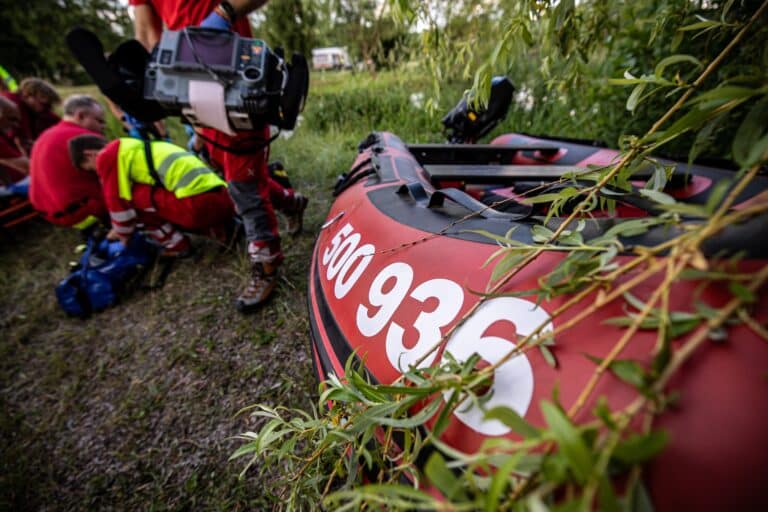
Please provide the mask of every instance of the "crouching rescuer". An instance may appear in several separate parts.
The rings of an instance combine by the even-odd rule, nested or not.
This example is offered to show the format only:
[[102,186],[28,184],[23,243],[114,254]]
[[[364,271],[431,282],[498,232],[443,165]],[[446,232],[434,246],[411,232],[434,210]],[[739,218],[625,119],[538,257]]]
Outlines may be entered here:
[[162,246],[162,254],[168,256],[184,256],[192,250],[189,239],[181,230],[203,234],[221,233],[234,219],[234,207],[227,191],[226,183],[196,155],[170,143],[129,138],[122,138],[109,142],[102,137],[86,135],[72,139],[69,144],[69,152],[73,164],[82,170],[96,172],[100,180],[112,227],[110,236],[126,243],[136,229],[142,226],[144,233]]

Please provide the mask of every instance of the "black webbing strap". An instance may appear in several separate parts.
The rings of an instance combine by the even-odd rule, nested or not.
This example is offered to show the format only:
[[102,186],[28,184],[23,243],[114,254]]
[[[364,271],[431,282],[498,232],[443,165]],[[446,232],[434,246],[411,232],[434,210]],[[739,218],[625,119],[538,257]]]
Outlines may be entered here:
[[151,144],[149,140],[143,139],[145,159],[151,176],[155,181],[157,185],[163,186],[164,184],[156,170],[153,159],[151,149]]
[[223,145],[205,136],[199,132],[195,132],[203,141],[208,143],[217,148],[229,153],[237,155],[253,154],[267,147],[279,136],[280,131],[269,139],[260,139],[260,142],[244,147],[236,147]]

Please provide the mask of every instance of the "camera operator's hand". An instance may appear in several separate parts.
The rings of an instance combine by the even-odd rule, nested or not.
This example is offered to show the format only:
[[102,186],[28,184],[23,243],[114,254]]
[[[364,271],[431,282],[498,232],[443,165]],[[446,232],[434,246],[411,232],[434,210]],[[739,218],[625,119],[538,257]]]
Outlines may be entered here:
[[134,138],[138,138],[140,139],[145,138],[143,134],[147,131],[147,126],[145,123],[126,113],[123,113],[121,120],[129,136]]

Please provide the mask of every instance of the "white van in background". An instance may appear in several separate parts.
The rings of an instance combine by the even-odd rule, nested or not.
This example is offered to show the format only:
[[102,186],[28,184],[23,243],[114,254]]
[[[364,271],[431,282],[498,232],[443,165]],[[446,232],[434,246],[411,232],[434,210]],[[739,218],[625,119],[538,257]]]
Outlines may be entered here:
[[312,50],[312,66],[314,70],[327,70],[332,69],[336,70],[352,68],[352,62],[346,48],[344,47],[328,47],[324,48],[317,48]]

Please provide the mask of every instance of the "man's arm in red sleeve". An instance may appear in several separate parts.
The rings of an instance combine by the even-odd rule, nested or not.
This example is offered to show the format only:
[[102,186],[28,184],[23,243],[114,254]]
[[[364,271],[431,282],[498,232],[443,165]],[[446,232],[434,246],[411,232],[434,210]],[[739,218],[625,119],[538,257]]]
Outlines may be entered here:
[[101,182],[104,199],[110,218],[114,233],[122,240],[127,240],[135,230],[137,214],[130,202],[120,197],[119,189],[117,157],[119,145],[119,141],[113,141],[99,154],[96,164],[96,171]]

